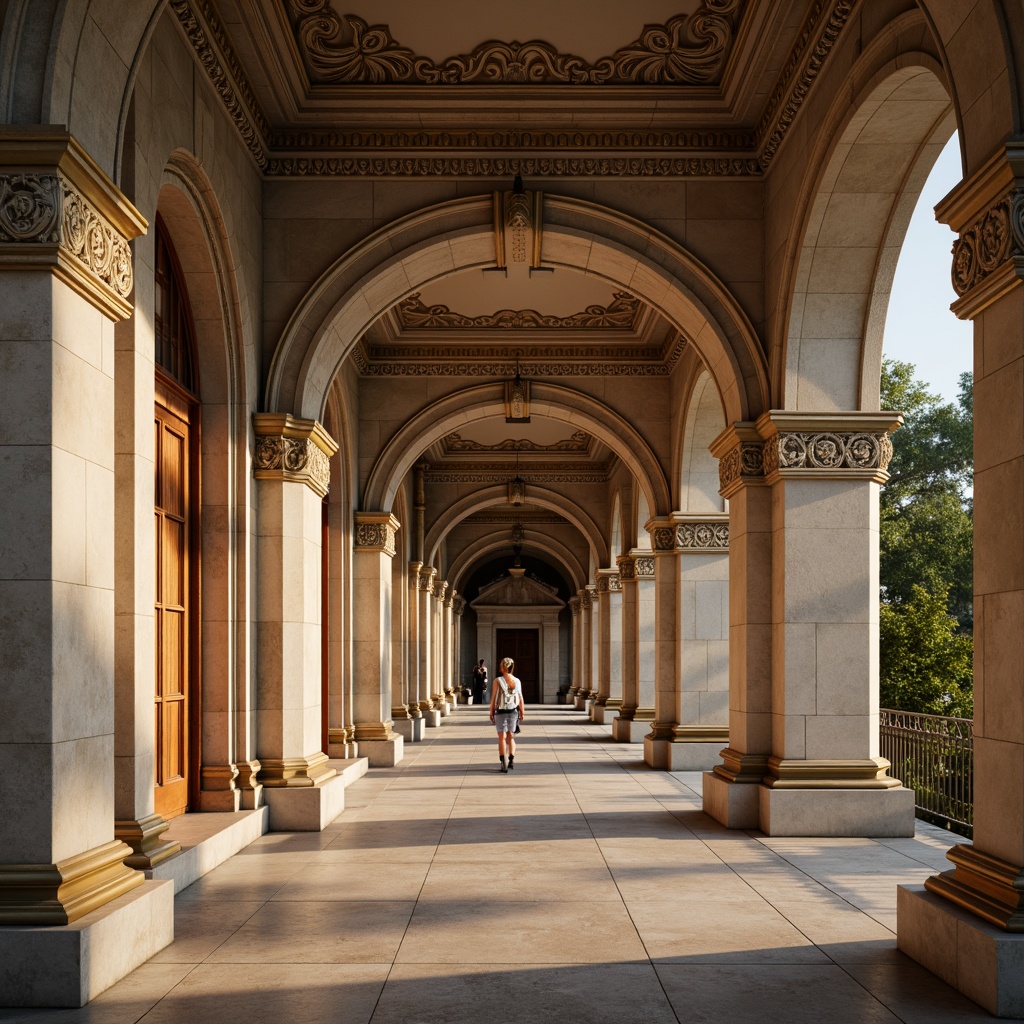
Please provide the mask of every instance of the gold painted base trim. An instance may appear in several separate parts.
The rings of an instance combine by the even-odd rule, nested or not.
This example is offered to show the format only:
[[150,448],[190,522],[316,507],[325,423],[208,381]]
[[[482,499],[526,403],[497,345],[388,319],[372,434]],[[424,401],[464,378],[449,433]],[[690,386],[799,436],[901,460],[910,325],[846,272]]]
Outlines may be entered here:
[[128,819],[115,821],[115,838],[125,843],[132,851],[131,855],[124,858],[124,863],[131,868],[138,870],[149,870],[179,852],[182,848],[177,841],[160,839],[170,826],[162,816],[155,813],[136,820]]
[[329,766],[327,753],[319,752],[308,757],[278,759],[264,758],[261,763],[260,780],[266,788],[302,787],[311,787],[323,783],[337,774],[337,769]]
[[126,843],[115,839],[92,850],[52,864],[33,865],[27,864],[0,865],[0,925],[67,925],[133,889],[144,882],[144,875],[123,863],[133,850]]
[[404,704],[392,706],[392,721],[403,721],[410,720],[412,716],[410,713],[409,706]]
[[354,723],[354,737],[356,742],[371,741],[391,741],[395,735],[392,729],[392,721],[369,723]]
[[421,714],[425,712],[432,712],[435,708],[433,701],[430,699],[424,699],[419,702],[419,707]]
[[961,844],[950,849],[945,856],[956,865],[954,869],[928,878],[924,883],[927,890],[947,899],[971,913],[1009,932],[1024,933],[1024,869],[1018,866],[977,850],[972,844]]
[[637,708],[632,718],[636,721],[653,722],[655,718],[655,708],[637,707]]
[[728,747],[719,752],[723,763],[714,766],[713,772],[717,775],[732,783],[745,784],[761,784],[767,772],[768,754],[746,754]]
[[729,743],[729,726],[705,725],[676,725],[673,729],[673,742],[710,743]]
[[867,789],[871,790],[901,788],[903,782],[886,775],[891,763],[883,758],[851,759],[783,759],[773,756],[768,758],[766,775],[763,780],[764,784],[771,788],[802,789]]
[[622,721],[630,721],[634,720],[638,709],[635,705],[631,705],[621,704],[618,709],[617,718]]

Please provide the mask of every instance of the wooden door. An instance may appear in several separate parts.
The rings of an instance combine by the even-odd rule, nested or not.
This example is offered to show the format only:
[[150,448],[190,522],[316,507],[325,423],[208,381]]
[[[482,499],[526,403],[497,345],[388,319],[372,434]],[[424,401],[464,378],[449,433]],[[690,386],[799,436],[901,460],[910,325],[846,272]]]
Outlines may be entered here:
[[512,657],[515,663],[513,674],[519,678],[522,685],[524,700],[527,703],[540,703],[539,656],[539,631],[535,629],[498,629],[496,633],[495,672],[496,678],[500,671],[500,662],[505,657]]
[[189,790],[189,684],[192,667],[191,650],[192,627],[191,614],[191,428],[188,404],[167,388],[158,386],[155,410],[155,472],[156,586],[155,613],[156,640],[155,703],[156,727],[156,812],[168,819],[187,809]]

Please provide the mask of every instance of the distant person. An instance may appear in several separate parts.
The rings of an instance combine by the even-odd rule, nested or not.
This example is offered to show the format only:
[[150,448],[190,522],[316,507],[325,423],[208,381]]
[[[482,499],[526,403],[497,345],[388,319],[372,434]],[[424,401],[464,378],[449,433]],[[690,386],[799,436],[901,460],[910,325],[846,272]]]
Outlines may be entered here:
[[[524,717],[524,707],[521,682],[511,674],[514,664],[513,658],[506,657],[501,662],[499,677],[495,678],[492,690],[490,705],[490,719],[496,728],[501,773],[506,773],[514,769],[515,747],[514,735]],[[506,765],[506,750],[508,758]]]
[[478,664],[473,671],[473,677],[471,690],[472,694],[473,703],[478,705],[483,703],[488,677],[488,671],[485,664],[484,659],[480,659]]

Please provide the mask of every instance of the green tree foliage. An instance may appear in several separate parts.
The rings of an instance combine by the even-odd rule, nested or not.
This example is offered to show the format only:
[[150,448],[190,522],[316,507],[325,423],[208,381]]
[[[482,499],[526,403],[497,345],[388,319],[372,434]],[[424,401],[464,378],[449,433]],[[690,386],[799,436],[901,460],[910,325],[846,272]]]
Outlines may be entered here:
[[894,453],[880,501],[880,544],[881,612],[880,651],[883,706],[928,713],[971,715],[971,684],[973,540],[971,485],[973,466],[973,415],[971,374],[961,375],[958,403],[944,403],[916,379],[913,364],[884,359],[881,380],[882,407],[903,411],[906,424],[892,435]]

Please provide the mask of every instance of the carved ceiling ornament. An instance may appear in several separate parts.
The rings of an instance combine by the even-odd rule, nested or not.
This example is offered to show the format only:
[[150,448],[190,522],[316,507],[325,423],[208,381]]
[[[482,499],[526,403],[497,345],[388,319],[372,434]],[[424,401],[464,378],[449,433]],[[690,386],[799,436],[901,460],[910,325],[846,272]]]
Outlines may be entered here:
[[370,25],[356,14],[337,15],[329,0],[289,0],[295,33],[311,80],[317,84],[494,85],[705,85],[717,82],[730,49],[743,0],[703,0],[696,13],[672,17],[663,25],[646,25],[637,40],[592,64],[577,55],[558,53],[551,45],[540,40],[484,43],[469,54],[450,57],[438,64],[395,41],[386,25]]
[[442,441],[446,453],[511,452],[571,452],[588,453],[592,437],[584,431],[576,431],[567,439],[560,440],[548,445],[542,445],[527,439],[507,439],[492,445],[487,445],[471,439],[464,439],[456,432],[447,435]]
[[424,305],[418,292],[399,302],[396,308],[402,328],[408,330],[435,329],[582,329],[633,330],[643,309],[641,301],[626,292],[614,292],[613,301],[606,307],[596,304],[588,306],[585,310],[565,317],[544,314],[528,309],[520,310],[502,309],[493,314],[477,316],[467,316],[454,311],[442,304]]

